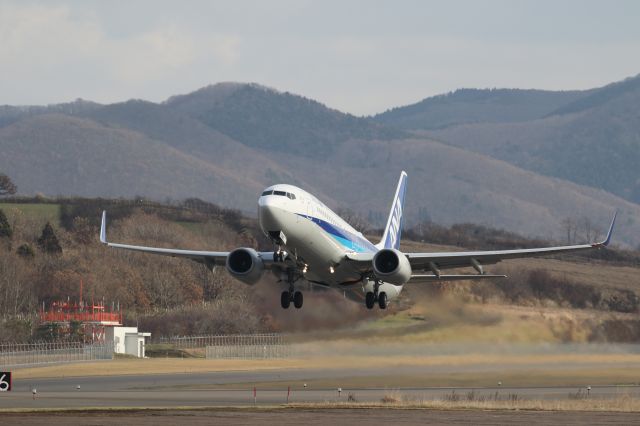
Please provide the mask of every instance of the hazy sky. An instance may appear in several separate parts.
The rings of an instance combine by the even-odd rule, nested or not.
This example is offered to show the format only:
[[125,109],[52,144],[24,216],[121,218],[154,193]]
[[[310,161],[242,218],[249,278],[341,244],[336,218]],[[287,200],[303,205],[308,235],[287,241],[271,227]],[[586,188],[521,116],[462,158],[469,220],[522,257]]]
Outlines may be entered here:
[[292,1],[16,1],[0,0],[0,104],[42,104],[69,101],[79,97],[100,102],[114,102],[136,97],[159,102],[174,94],[185,93],[206,85],[223,81],[255,82],[319,100],[328,106],[359,115],[374,113],[462,87],[505,87],[558,89],[580,89],[598,86],[640,73],[640,1],[428,1],[350,1],[346,0]]

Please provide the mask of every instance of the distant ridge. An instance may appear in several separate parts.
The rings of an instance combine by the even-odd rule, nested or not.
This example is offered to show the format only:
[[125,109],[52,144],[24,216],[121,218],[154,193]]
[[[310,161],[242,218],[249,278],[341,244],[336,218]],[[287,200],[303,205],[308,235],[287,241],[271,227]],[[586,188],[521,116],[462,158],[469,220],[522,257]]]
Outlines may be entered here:
[[256,84],[225,83],[207,87],[186,95],[175,96],[166,101],[166,105],[204,123],[209,126],[251,147],[265,150],[293,152],[305,156],[322,155],[348,139],[382,139],[387,140],[402,137],[404,132],[385,127],[366,119],[357,117],[331,109],[316,101],[286,92],[281,92]]
[[460,89],[453,92],[428,98],[414,104],[395,108],[374,116],[374,120],[380,123],[407,130],[438,129],[454,125],[482,122],[514,122],[531,120],[543,117],[552,113],[563,106],[576,101],[588,95],[589,91],[555,91],[508,89]]
[[640,75],[590,91],[588,95],[560,108],[540,119],[517,123],[489,123],[461,124],[437,131],[429,131],[423,134],[462,148],[494,157],[535,172],[606,190],[636,203],[640,203]]
[[640,90],[640,75],[634,77],[630,77],[620,82],[615,82],[601,88],[590,91],[589,95],[578,99],[570,103],[559,108],[548,115],[560,115],[580,112],[603,105],[608,102],[616,98],[636,92]]

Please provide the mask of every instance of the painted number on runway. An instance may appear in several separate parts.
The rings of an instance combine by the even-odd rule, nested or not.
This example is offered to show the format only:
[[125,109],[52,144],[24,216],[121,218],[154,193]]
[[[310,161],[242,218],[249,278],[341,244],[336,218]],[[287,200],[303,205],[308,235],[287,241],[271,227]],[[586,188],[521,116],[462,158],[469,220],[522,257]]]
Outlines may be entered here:
[[11,391],[11,372],[0,372],[0,391],[4,392],[7,391]]

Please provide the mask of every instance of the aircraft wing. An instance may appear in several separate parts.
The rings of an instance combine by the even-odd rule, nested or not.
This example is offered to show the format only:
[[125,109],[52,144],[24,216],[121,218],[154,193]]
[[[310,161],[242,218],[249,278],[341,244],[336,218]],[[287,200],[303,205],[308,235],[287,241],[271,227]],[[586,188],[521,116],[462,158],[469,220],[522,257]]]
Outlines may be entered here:
[[[479,274],[484,274],[483,265],[497,263],[503,260],[585,251],[604,248],[609,245],[616,218],[616,213],[613,218],[606,237],[604,241],[588,244],[526,249],[487,251],[449,252],[417,253],[406,253],[405,255],[409,261],[413,271],[431,271],[436,276],[444,277],[439,270],[466,267],[472,267],[477,270]],[[355,253],[347,255],[347,259],[359,265],[362,271],[371,270],[374,253]],[[425,277],[423,274],[415,277]]]
[[[210,267],[225,265],[229,252],[200,251],[140,246],[108,242],[106,236],[106,212],[103,211],[100,234],[100,242],[110,247],[128,250],[168,256],[173,257],[180,257],[187,258]],[[273,252],[257,252],[267,267],[273,262]]]
[[423,275],[415,274],[410,277],[409,283],[429,283],[445,281],[475,280],[508,278],[506,275],[472,274],[441,275],[427,274]]

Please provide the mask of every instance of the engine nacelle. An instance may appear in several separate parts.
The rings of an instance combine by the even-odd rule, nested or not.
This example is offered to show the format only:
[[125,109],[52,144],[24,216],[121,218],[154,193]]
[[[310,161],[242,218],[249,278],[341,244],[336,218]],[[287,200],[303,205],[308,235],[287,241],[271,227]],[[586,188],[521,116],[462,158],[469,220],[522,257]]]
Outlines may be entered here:
[[412,273],[412,268],[406,256],[396,249],[382,249],[377,252],[373,258],[373,268],[376,275],[380,280],[396,285],[402,285],[409,281]]
[[255,250],[250,248],[237,248],[228,255],[226,262],[226,268],[230,275],[246,284],[252,285],[257,283],[264,271],[264,263]]

